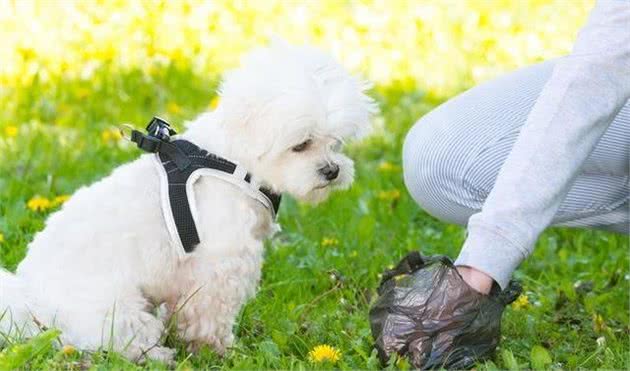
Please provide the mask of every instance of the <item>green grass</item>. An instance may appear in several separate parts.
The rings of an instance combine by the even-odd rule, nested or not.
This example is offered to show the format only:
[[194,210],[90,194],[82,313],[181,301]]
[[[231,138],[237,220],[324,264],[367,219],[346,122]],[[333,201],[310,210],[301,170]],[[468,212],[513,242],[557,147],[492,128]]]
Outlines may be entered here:
[[[309,364],[307,354],[317,344],[331,344],[344,354],[336,367],[344,369],[379,369],[366,316],[381,272],[411,250],[420,248],[425,254],[446,253],[454,258],[464,239],[464,228],[440,222],[419,209],[404,189],[400,167],[401,143],[409,126],[438,103],[417,92],[377,89],[374,93],[383,111],[382,125],[371,138],[348,149],[357,162],[357,179],[352,189],[338,194],[317,207],[301,205],[287,198],[279,218],[284,230],[268,244],[261,288],[257,296],[242,310],[235,331],[239,340],[222,360],[207,348],[194,355],[186,354],[184,346],[175,340],[167,340],[178,349],[178,368],[248,369],[263,368],[299,369],[332,367]],[[155,114],[163,115],[181,129],[181,122],[206,109],[215,92],[216,81],[195,75],[190,69],[174,66],[157,69],[150,77],[138,71],[115,72],[100,68],[90,80],[39,82],[19,90],[0,90],[0,214],[0,231],[6,239],[0,245],[0,264],[13,271],[26,252],[27,245],[35,233],[43,228],[47,214],[29,210],[25,203],[35,195],[50,197],[71,192],[108,174],[113,168],[138,156],[139,151],[124,143],[103,141],[101,131],[127,121],[141,127]],[[515,274],[523,283],[530,305],[520,310],[508,309],[504,315],[503,340],[494,360],[477,367],[481,369],[512,368],[588,368],[629,369],[629,241],[623,236],[591,231],[555,229],[543,234],[532,257]],[[56,369],[167,368],[159,363],[137,366],[110,352],[64,354],[54,345],[56,333],[47,332],[33,340],[19,339],[10,342],[0,357],[0,368]],[[400,190],[399,200],[381,200],[380,191]],[[6,139],[4,127],[18,125],[18,136]],[[395,164],[393,171],[378,170],[382,160]],[[323,246],[323,238],[335,238],[339,243]],[[406,367],[404,362],[389,367]],[[175,102],[182,110],[173,109]]]

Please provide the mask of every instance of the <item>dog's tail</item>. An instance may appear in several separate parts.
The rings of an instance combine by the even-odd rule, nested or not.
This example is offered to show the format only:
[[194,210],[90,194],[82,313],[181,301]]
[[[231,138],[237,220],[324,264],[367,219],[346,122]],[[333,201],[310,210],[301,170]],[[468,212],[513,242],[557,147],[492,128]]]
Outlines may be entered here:
[[2,343],[4,337],[20,337],[27,332],[31,332],[30,328],[25,328],[25,326],[31,327],[33,321],[28,306],[27,299],[28,295],[23,284],[17,276],[1,268],[0,269],[0,343]]

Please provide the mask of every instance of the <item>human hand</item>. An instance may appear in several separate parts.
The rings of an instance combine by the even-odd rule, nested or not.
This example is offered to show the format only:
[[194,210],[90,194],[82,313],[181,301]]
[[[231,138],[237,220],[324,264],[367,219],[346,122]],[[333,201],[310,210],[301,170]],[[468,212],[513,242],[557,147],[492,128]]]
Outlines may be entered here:
[[484,273],[474,268],[466,266],[456,266],[457,270],[463,279],[467,284],[478,292],[482,294],[489,294],[495,281],[491,277]]
[[444,367],[461,369],[473,366],[475,362],[489,357],[497,346],[500,338],[500,321],[504,307],[516,299],[520,292],[520,286],[512,281],[508,288],[500,293],[497,287],[488,295],[481,294],[466,283],[449,258],[442,256],[424,258],[418,252],[410,254],[401,261],[397,267],[384,273],[378,299],[370,311],[371,328],[381,360],[386,361],[395,353],[408,357],[414,367],[424,369]]

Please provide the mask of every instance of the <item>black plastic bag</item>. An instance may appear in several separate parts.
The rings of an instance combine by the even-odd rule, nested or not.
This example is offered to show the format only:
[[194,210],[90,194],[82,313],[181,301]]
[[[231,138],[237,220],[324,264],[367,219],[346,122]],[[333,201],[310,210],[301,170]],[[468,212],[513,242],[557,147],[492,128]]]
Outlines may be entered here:
[[417,251],[407,255],[395,268],[384,273],[378,292],[380,296],[370,310],[371,329],[381,360],[385,363],[394,352],[407,357],[414,367],[422,369],[429,369],[442,367],[459,369],[472,367],[475,362],[488,358],[492,355],[500,339],[501,316],[505,306],[514,301],[520,294],[521,288],[517,282],[511,281],[507,288],[501,292],[496,284],[489,296],[480,294],[466,284],[448,257],[444,256],[423,257]]

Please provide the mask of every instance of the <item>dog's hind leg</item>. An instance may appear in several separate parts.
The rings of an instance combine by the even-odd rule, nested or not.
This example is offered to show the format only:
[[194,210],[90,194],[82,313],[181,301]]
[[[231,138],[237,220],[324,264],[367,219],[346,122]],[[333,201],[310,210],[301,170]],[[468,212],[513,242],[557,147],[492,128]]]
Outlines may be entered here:
[[0,335],[0,344],[4,343],[5,337],[27,337],[32,336],[38,333],[39,329],[34,320],[35,314],[33,313],[34,305],[29,303],[30,295],[27,285],[17,276],[1,268],[0,269]]

